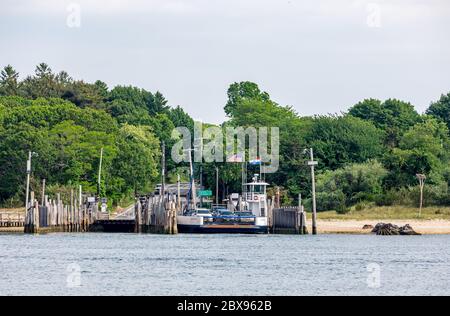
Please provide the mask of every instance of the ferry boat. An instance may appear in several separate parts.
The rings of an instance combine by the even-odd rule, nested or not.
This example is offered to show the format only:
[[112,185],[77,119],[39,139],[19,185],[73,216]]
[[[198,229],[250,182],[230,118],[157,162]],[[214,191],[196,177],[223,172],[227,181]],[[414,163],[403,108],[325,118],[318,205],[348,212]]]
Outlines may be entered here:
[[208,234],[227,233],[250,234],[266,234],[269,232],[268,223],[268,212],[267,189],[268,183],[263,182],[258,180],[258,175],[255,175],[252,182],[244,184],[242,195],[236,194],[232,195],[227,206],[213,206],[211,210],[195,208],[189,211],[186,211],[184,215],[177,217],[178,225],[178,231],[181,233],[193,233]]

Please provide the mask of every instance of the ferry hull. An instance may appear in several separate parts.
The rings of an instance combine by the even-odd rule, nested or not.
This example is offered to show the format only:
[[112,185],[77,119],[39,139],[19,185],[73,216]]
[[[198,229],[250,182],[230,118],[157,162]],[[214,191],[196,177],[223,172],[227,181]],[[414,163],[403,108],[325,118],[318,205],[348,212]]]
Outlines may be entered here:
[[204,234],[268,234],[268,226],[241,225],[203,225],[199,226],[195,225],[182,225],[178,224],[178,232],[181,233]]

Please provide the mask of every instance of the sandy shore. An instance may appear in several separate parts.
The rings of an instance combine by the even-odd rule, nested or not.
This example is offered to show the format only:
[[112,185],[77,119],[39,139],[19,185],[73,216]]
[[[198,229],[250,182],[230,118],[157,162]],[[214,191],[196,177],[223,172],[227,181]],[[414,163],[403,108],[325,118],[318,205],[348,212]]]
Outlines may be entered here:
[[22,227],[0,227],[0,233],[22,233],[24,232],[24,228]]
[[318,220],[318,229],[319,233],[354,234],[367,234],[371,233],[371,229],[365,230],[362,228],[366,225],[370,225],[374,226],[378,223],[382,222],[387,223],[391,223],[399,226],[403,226],[407,224],[411,225],[416,232],[423,234],[450,234],[450,220],[426,220],[422,221],[416,220]]
[[[417,220],[318,220],[318,231],[322,234],[370,234],[372,229],[362,229],[366,225],[370,225],[374,226],[378,223],[382,222],[387,223],[391,223],[399,226],[403,226],[407,224],[411,225],[416,232],[426,235],[439,234],[450,234],[450,220],[425,220],[421,221]],[[23,232],[23,227],[12,227],[8,228],[4,227],[0,227],[0,233]],[[311,221],[308,222],[308,228],[311,232]]]

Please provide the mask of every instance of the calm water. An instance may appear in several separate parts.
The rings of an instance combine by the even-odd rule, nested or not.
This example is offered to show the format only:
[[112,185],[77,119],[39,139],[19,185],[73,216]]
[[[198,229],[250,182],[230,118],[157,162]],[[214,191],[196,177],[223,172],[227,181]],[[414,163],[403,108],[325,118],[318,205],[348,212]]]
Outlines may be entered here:
[[[389,295],[450,295],[450,236],[390,237],[339,235],[303,236],[186,235],[173,236],[120,234],[52,234],[37,236],[13,235],[0,235],[0,295],[218,295]],[[380,270],[380,284],[377,283],[377,266]],[[374,267],[374,275],[368,272],[368,267]]]

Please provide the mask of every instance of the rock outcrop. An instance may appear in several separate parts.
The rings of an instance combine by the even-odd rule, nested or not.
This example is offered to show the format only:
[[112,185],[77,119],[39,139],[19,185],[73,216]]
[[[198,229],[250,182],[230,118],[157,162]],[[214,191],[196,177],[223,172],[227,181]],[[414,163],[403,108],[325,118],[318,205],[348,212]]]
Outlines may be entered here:
[[391,224],[379,223],[373,228],[372,233],[376,234],[377,235],[382,235],[386,236],[391,235],[422,235],[416,232],[415,232],[413,228],[408,224],[402,227],[400,227],[396,225]]

